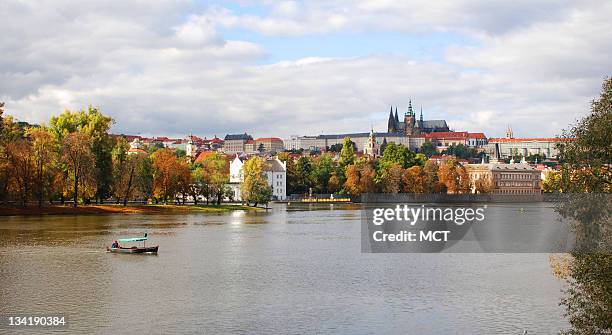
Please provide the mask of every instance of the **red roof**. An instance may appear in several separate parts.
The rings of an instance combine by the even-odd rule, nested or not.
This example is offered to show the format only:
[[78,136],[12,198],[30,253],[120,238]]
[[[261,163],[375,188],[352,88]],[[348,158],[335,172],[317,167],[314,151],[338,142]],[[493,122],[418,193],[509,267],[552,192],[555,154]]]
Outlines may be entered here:
[[256,142],[253,140],[248,140],[244,143],[247,144],[253,144]]
[[209,141],[209,142],[214,143],[222,143],[225,141],[219,138],[216,137],[210,140]]
[[464,139],[468,137],[468,133],[466,132],[432,132],[427,135],[427,137],[431,138],[444,139]]
[[484,133],[468,133],[468,138],[485,139],[486,139],[486,137]]
[[146,151],[142,149],[138,148],[130,148],[128,151],[128,152],[133,153],[146,153]]
[[196,164],[197,163],[201,161],[205,158],[217,152],[215,151],[203,151],[199,153],[195,160]]

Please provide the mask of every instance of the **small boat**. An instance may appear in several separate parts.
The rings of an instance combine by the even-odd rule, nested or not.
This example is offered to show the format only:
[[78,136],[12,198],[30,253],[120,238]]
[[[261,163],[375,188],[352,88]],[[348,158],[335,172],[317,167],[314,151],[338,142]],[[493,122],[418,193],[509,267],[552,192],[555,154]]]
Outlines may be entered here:
[[140,242],[144,242],[142,247],[135,246],[129,247],[116,247],[118,248],[111,247],[107,247],[107,252],[118,253],[140,254],[144,253],[151,254],[157,254],[159,246],[151,246],[147,247],[146,244],[147,239],[147,234],[145,233],[144,237],[126,238],[117,240],[121,243]]

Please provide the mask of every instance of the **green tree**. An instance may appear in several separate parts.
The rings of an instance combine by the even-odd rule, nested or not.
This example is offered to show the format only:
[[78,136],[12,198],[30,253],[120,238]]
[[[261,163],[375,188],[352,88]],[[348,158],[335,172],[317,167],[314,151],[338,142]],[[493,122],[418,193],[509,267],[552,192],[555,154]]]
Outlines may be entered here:
[[339,163],[342,168],[346,168],[345,167],[354,163],[356,158],[355,153],[356,150],[354,142],[352,142],[350,138],[346,137],[344,140],[343,145],[341,150]]
[[215,197],[217,205],[220,205],[225,195],[227,186],[229,182],[229,170],[227,161],[221,153],[215,153],[204,158],[202,162],[204,182],[208,188],[210,196]]
[[429,158],[430,157],[438,153],[436,147],[431,141],[427,140],[422,145],[419,151],[427,157]]
[[272,189],[268,184],[267,179],[264,173],[264,160],[259,157],[255,156],[245,161],[243,168],[243,181],[241,185],[241,192],[242,198],[249,206],[252,202],[256,208],[258,204],[267,204],[272,194]]
[[314,159],[314,165],[312,173],[312,177],[316,191],[320,193],[329,193],[330,191],[328,185],[331,178],[336,169],[336,165],[332,155],[325,153]]
[[310,188],[314,186],[313,175],[313,162],[311,157],[307,156],[301,156],[297,161],[295,169],[295,186],[294,188],[297,193],[304,193],[309,192]]
[[392,142],[387,145],[384,153],[378,161],[379,172],[381,172],[388,168],[394,164],[396,164],[405,169],[418,164],[419,163],[416,159],[416,155],[406,147],[402,145]]

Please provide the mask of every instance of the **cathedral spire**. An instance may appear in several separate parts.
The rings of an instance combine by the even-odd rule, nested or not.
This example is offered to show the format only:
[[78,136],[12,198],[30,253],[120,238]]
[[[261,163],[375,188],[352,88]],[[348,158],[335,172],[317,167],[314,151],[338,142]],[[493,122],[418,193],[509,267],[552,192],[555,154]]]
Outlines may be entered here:
[[388,132],[396,132],[396,124],[397,124],[396,120],[393,115],[393,108],[391,105],[391,108],[388,121]]
[[395,110],[395,121],[397,125],[399,122],[397,107],[396,105]]
[[409,115],[415,116],[414,115],[414,114],[412,106],[411,99],[409,99],[408,114]]
[[423,116],[422,105],[420,108],[420,121],[423,122]]

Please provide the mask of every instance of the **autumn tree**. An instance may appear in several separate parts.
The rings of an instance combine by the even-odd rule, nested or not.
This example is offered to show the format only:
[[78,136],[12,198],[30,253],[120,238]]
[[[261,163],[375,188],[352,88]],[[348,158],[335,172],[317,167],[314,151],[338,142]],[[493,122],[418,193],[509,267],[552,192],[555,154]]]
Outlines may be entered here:
[[51,194],[56,173],[55,165],[56,161],[56,148],[52,134],[46,129],[46,128],[39,127],[35,128],[30,128],[26,131],[26,135],[29,139],[32,149],[31,149],[34,160],[35,175],[34,182],[34,189],[38,202],[38,206],[42,208],[43,199]]
[[24,139],[17,139],[19,140],[9,142],[5,148],[5,152],[8,164],[8,169],[12,172],[11,185],[10,189],[12,189],[17,196],[21,205],[25,206],[30,196],[35,168],[35,163],[30,144]]
[[71,176],[73,185],[73,207],[78,207],[79,191],[79,187],[81,187],[81,192],[85,198],[91,195],[93,189],[95,193],[95,177],[92,173],[95,168],[95,158],[90,147],[90,136],[80,131],[76,131],[65,136],[62,142],[62,162],[67,166]]
[[424,169],[420,166],[416,165],[405,170],[403,177],[403,183],[404,187],[403,191],[407,193],[413,193],[420,194],[428,192],[428,176]]
[[173,198],[179,190],[179,171],[180,165],[178,159],[175,154],[171,149],[166,148],[157,151],[151,155],[152,159],[154,193],[155,197],[161,199],[166,205],[169,198]]
[[474,181],[474,192],[478,194],[486,194],[491,192],[493,188],[493,182],[490,175],[482,175],[475,180]]
[[398,193],[402,191],[403,187],[403,177],[405,170],[398,164],[394,163],[383,170],[380,176],[379,181],[383,192],[388,193]]
[[448,194],[454,194],[467,193],[469,190],[469,177],[465,168],[453,157],[443,161],[439,169],[438,173],[438,177],[440,182],[446,189]]
[[425,164],[423,168],[423,172],[425,173],[425,193],[439,193],[441,190],[441,185],[438,177],[439,165],[433,160],[428,160]]
[[243,168],[243,181],[240,186],[242,199],[244,201],[249,205],[253,202],[255,207],[259,204],[267,204],[272,194],[272,189],[268,184],[267,179],[264,173],[264,166],[265,162],[263,158],[255,156],[245,161]]
[[351,195],[359,195],[363,193],[371,193],[376,191],[376,187],[375,182],[376,172],[369,162],[361,160],[346,167],[346,181],[343,188]]
[[291,156],[289,152],[282,152],[277,155],[278,159],[286,164],[286,174],[287,194],[292,194],[297,193],[296,186],[296,172],[295,168],[296,168],[294,159]]

